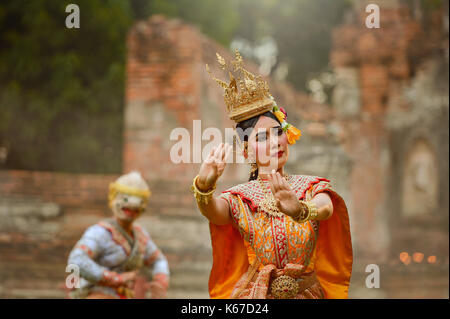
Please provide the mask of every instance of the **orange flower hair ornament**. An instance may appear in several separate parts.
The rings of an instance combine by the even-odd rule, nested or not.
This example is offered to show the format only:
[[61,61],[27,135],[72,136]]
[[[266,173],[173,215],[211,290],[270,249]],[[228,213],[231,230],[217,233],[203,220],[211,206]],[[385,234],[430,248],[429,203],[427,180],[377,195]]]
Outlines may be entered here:
[[295,144],[297,140],[301,137],[301,130],[286,122],[287,115],[286,111],[282,108],[275,105],[272,111],[277,118],[280,122],[283,130],[286,134],[288,139],[288,143],[292,145],[293,144]]

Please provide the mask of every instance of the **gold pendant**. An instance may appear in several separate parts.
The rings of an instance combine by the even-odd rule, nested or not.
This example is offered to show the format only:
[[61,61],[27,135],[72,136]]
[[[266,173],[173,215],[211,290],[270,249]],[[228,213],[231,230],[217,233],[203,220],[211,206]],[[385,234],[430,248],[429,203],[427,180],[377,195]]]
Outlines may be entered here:
[[276,205],[275,199],[271,196],[267,196],[260,202],[259,206],[259,210],[264,212],[271,216],[278,217],[284,216],[283,215],[283,214],[278,208]]
[[[258,207],[259,211],[261,211],[269,215],[270,216],[277,217],[281,217],[286,214],[281,212],[276,204],[276,201],[272,192],[266,188],[264,184],[260,178],[258,177],[259,184],[265,195],[264,199],[259,203]],[[290,177],[291,176],[287,176],[288,181],[289,183]]]

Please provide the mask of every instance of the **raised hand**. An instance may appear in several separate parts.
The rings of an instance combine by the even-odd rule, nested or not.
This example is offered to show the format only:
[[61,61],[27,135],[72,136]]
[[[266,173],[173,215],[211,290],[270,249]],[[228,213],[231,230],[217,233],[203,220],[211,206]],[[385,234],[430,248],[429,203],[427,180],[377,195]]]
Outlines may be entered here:
[[273,193],[278,209],[285,214],[294,217],[298,216],[302,209],[302,206],[299,201],[296,194],[289,185],[285,178],[280,174],[274,170],[272,170],[271,174],[268,174],[268,177],[272,193]]
[[222,174],[226,166],[226,159],[230,154],[232,149],[231,145],[222,143],[220,145],[212,149],[210,153],[200,167],[199,176],[197,180],[197,186],[201,191],[206,191],[212,188],[216,183],[218,179]]

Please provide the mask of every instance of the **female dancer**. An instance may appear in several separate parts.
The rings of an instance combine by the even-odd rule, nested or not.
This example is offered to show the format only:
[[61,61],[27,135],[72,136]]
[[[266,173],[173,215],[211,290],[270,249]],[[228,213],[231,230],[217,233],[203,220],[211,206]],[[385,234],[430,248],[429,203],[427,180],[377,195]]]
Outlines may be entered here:
[[[240,71],[245,78],[239,87],[247,88],[247,92],[238,92],[235,78],[225,90],[225,97],[231,117],[237,121],[236,129],[243,146],[243,155],[253,165],[249,181],[230,188],[218,196],[213,196],[217,181],[224,171],[227,157],[231,152],[232,146],[223,143],[212,150],[201,166],[199,173],[194,179],[192,187],[200,212],[209,220],[213,253],[213,263],[209,283],[209,290],[211,298],[347,298],[352,264],[352,250],[347,209],[344,201],[332,188],[328,179],[310,175],[288,175],[284,169],[289,157],[289,148],[300,136],[300,131],[286,122],[286,115],[283,109],[278,107],[271,96],[267,94],[267,85],[242,67],[242,59],[237,51],[234,71]],[[225,64],[223,59],[218,55],[221,66]],[[249,85],[249,81],[254,81],[254,85]],[[263,97],[255,100],[255,96]]]

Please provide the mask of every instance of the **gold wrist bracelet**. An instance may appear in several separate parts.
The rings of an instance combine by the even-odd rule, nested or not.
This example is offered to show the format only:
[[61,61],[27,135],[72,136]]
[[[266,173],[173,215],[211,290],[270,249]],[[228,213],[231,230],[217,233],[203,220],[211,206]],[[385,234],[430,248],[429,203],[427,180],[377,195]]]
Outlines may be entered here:
[[197,202],[200,203],[208,204],[216,188],[216,185],[210,190],[207,192],[203,192],[198,189],[196,183],[199,176],[198,174],[193,180],[193,183],[191,187],[191,191],[192,191]]
[[300,223],[307,221],[310,214],[310,211],[308,206],[306,202],[304,201],[300,201],[302,208],[299,214],[293,219],[296,221]]
[[302,206],[302,211],[293,219],[300,223],[306,222],[308,220],[313,220],[317,219],[318,214],[318,210],[317,207],[314,202],[310,201],[299,201]]
[[310,220],[316,220],[318,216],[318,209],[315,203],[311,201],[307,202],[307,204],[309,207],[310,212],[309,217]]

